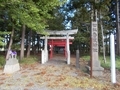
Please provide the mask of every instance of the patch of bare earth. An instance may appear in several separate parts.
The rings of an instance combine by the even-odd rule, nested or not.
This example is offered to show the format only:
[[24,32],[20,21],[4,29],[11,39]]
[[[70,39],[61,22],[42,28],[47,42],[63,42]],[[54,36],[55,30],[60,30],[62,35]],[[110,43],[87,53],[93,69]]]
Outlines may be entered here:
[[[90,78],[89,74],[88,74],[84,72],[85,68],[83,67],[88,63],[84,60],[80,60],[80,69],[76,69],[75,64],[75,57],[71,57],[71,64],[69,65],[67,65],[65,58],[60,56],[58,56],[53,60],[49,61],[46,63],[42,65],[43,64],[38,63],[30,65],[21,65],[21,70],[13,74],[9,75],[3,74],[1,72],[0,77],[0,90],[119,90],[120,86],[119,87],[119,83],[115,84],[116,85],[111,84],[110,79],[110,71],[105,69],[103,77],[95,78]],[[118,83],[120,80],[119,76],[120,74],[119,70],[118,72],[117,70],[117,79]]]

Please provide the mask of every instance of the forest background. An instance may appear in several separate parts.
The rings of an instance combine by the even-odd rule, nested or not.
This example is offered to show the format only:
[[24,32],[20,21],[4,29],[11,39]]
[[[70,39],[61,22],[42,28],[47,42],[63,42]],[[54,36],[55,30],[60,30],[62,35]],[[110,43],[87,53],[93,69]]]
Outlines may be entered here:
[[1,57],[3,54],[6,58],[5,60],[7,59],[9,50],[16,50],[18,54],[20,60],[25,59],[23,58],[28,57],[33,54],[34,55],[40,52],[42,46],[40,44],[44,42],[39,38],[42,36],[47,33],[43,30],[63,30],[78,29],[78,33],[74,36],[75,38],[72,45],[71,46],[71,54],[75,54],[76,48],[77,50],[76,45],[79,49],[80,53],[81,56],[90,55],[90,41],[91,21],[91,17],[92,11],[97,10],[98,31],[99,37],[98,35],[99,47],[99,55],[103,55],[103,58],[105,61],[106,57],[104,56],[109,56],[110,54],[110,35],[112,32],[115,36],[116,57],[118,57],[119,59],[120,53],[120,31],[119,27],[120,23],[120,1],[118,0],[48,0],[4,0],[0,0],[0,37]]

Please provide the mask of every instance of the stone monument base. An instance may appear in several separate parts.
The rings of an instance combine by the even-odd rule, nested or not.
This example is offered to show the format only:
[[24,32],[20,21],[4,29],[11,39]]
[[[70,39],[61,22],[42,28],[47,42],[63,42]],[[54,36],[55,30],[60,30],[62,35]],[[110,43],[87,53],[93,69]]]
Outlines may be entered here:
[[[95,65],[92,66],[92,76],[96,77],[103,76],[103,74],[104,68],[100,66],[100,62],[98,61],[96,61]],[[87,66],[86,65],[87,71],[90,75],[91,70],[90,63],[90,61]]]
[[92,70],[92,75],[96,77],[103,76],[103,72],[104,68],[102,67],[93,67]]
[[4,65],[4,69],[3,73],[10,74],[11,74],[15,72],[20,70],[20,66],[17,59],[15,58],[11,58],[7,60],[5,66]]
[[4,69],[4,73],[9,74],[11,74],[15,72],[20,70],[20,67],[18,62],[17,64],[11,65],[5,65]]

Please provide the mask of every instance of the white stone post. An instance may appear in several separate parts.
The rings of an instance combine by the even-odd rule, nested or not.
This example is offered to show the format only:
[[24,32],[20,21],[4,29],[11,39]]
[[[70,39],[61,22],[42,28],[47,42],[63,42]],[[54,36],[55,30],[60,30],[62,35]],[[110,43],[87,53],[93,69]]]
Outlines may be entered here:
[[115,68],[116,70],[115,65],[115,48],[114,43],[115,45],[114,40],[114,35],[112,33],[110,36],[110,50],[111,64],[111,81],[112,83],[116,83],[116,71]]
[[70,50],[69,45],[69,34],[67,34],[66,39],[66,47],[67,51],[66,49],[67,53],[67,64],[70,64],[70,52],[69,48]]
[[44,47],[45,52],[44,56],[45,58],[45,62],[49,61],[48,60],[48,53],[47,46],[48,42],[47,44],[48,39],[47,41],[47,35],[45,35],[45,49]]
[[45,60],[45,54],[44,56],[45,53],[43,49],[41,52],[41,63],[44,64]]

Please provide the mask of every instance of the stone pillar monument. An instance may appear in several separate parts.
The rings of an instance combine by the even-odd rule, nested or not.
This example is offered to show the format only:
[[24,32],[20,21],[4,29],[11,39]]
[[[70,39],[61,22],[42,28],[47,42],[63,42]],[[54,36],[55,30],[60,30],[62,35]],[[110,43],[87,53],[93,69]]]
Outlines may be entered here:
[[78,68],[79,70],[80,66],[80,61],[79,63],[80,58],[79,49],[77,49],[76,52],[76,68]]
[[91,24],[91,72],[92,76],[102,76],[104,68],[103,69],[100,65],[100,63],[98,55],[98,26],[97,21],[93,21]]

